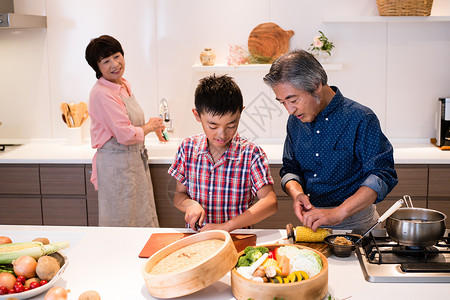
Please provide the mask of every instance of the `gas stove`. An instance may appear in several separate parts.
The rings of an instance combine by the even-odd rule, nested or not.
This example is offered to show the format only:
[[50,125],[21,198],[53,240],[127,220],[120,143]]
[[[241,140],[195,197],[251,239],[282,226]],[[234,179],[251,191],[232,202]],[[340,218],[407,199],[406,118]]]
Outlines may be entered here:
[[387,236],[385,229],[374,229],[369,236],[364,238],[360,246],[356,248],[356,253],[362,269],[365,279],[370,282],[450,282],[450,230],[447,229],[443,239],[439,241],[436,245],[424,248],[420,247],[409,247],[400,245]]

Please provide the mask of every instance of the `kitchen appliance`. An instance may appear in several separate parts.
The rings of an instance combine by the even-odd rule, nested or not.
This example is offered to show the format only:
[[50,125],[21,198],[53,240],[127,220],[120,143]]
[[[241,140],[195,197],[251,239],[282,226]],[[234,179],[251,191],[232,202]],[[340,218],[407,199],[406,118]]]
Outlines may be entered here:
[[437,117],[436,124],[436,146],[450,146],[450,98],[439,98]]
[[368,282],[443,282],[450,283],[450,230],[446,230],[442,239],[436,244],[432,246],[422,247],[413,247],[402,245],[388,236],[385,229],[374,229],[369,236],[365,237],[357,248],[356,253],[365,278]]
[[47,17],[45,16],[21,14],[14,13],[14,5],[13,0],[0,0],[0,30],[15,29],[41,28],[45,28],[47,25]]

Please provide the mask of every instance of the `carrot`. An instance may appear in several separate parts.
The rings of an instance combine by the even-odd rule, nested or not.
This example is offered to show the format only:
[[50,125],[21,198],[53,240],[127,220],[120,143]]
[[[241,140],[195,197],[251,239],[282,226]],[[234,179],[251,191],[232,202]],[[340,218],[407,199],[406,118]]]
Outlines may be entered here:
[[281,269],[281,275],[284,276],[288,276],[290,273],[290,269],[289,258],[288,258],[284,256],[280,256],[280,260],[279,258],[278,263]]

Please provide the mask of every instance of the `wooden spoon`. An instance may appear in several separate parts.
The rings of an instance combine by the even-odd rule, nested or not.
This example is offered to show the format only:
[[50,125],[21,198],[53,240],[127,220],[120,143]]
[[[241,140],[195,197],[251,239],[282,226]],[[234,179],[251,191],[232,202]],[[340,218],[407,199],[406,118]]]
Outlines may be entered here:
[[82,102],[81,102],[77,104],[75,104],[71,103],[71,107],[70,105],[72,115],[74,120],[75,127],[80,127],[85,118],[86,110],[87,112],[87,107],[86,103]]
[[70,115],[70,109],[68,104],[66,103],[61,103],[60,108],[65,117],[68,127],[73,127],[73,123],[71,118]]

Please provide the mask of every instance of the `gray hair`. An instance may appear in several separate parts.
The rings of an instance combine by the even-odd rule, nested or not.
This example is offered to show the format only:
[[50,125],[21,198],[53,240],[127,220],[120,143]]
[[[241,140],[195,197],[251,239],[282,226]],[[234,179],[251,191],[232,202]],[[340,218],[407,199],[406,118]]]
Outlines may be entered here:
[[273,88],[275,85],[288,83],[298,89],[314,94],[320,83],[324,86],[327,84],[327,75],[320,63],[316,60],[312,54],[304,50],[294,50],[276,59],[273,63],[268,73],[263,79],[266,84]]

